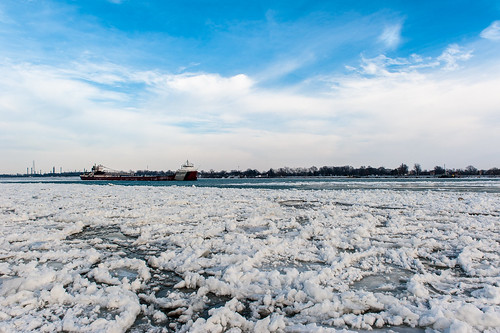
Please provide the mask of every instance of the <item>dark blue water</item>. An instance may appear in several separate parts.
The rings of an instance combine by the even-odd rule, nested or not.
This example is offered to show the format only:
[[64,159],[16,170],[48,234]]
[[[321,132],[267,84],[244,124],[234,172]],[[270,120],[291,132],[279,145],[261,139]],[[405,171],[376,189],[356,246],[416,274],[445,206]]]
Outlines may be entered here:
[[78,184],[90,186],[100,185],[105,186],[177,186],[200,187],[233,188],[266,189],[325,190],[381,189],[394,190],[405,190],[420,191],[424,190],[439,191],[478,192],[500,193],[500,178],[458,178],[454,179],[446,178],[333,178],[326,177],[310,178],[256,178],[248,179],[244,178],[216,179],[199,179],[195,181],[166,181],[162,182],[116,181],[82,181],[77,177],[56,177],[38,178],[27,177],[23,178],[6,178],[0,179],[0,183],[47,183]]

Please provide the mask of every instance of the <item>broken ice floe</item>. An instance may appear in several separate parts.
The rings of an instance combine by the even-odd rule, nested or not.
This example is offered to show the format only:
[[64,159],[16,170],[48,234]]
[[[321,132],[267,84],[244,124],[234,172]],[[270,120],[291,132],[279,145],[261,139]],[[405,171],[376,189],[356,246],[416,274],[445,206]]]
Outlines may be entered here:
[[359,330],[387,328],[494,331],[500,329],[500,265],[499,224],[500,198],[496,191],[475,188],[469,192],[462,183],[456,192],[448,182],[446,191],[435,191],[439,184],[396,184],[394,191],[387,182],[375,189],[373,184],[353,183],[353,188],[339,188],[324,182],[318,191],[315,183],[302,190],[296,182],[291,189],[284,183],[278,188],[255,189],[250,188],[112,186],[26,182],[21,184],[1,183],[0,212],[0,331],[135,331],[280,331],[303,332],[345,328]]

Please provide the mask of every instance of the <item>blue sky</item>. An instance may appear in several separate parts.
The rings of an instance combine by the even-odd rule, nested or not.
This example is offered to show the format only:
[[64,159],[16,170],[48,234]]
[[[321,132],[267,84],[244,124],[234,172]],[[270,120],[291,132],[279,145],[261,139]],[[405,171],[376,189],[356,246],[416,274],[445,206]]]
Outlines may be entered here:
[[500,1],[134,1],[130,0],[44,1],[5,0],[0,5],[0,172],[25,172],[35,159],[38,169],[48,171],[52,169],[79,170],[98,163],[119,169],[174,169],[188,157],[202,169],[230,169],[339,165],[396,167],[402,163],[431,169],[438,164],[461,169],[471,164],[479,168],[500,167],[500,67]]

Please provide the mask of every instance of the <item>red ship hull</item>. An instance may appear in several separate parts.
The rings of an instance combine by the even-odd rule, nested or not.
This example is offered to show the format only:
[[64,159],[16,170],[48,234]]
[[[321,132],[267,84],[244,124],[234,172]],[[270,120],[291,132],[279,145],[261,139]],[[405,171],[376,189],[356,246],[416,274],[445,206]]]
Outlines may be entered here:
[[147,175],[142,176],[136,175],[100,175],[84,174],[80,175],[81,180],[104,181],[193,181],[197,180],[197,171],[188,171],[184,175],[180,176],[176,174],[167,176],[155,175],[151,176]]

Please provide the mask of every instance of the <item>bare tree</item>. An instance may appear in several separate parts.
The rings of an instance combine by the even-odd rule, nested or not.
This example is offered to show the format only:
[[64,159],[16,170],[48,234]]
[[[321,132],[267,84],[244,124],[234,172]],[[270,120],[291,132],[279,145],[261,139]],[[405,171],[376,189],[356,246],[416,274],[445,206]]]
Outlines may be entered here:
[[408,173],[408,166],[405,164],[403,163],[398,167],[397,172],[398,170],[398,175],[407,175]]
[[414,166],[413,171],[414,169],[414,171],[417,176],[422,172],[421,165],[419,163],[415,163]]
[[443,167],[439,166],[435,166],[434,169],[435,176],[436,175],[440,175],[445,174],[445,169]]
[[478,174],[478,170],[474,166],[470,165],[465,168],[465,172],[469,175],[474,175]]

